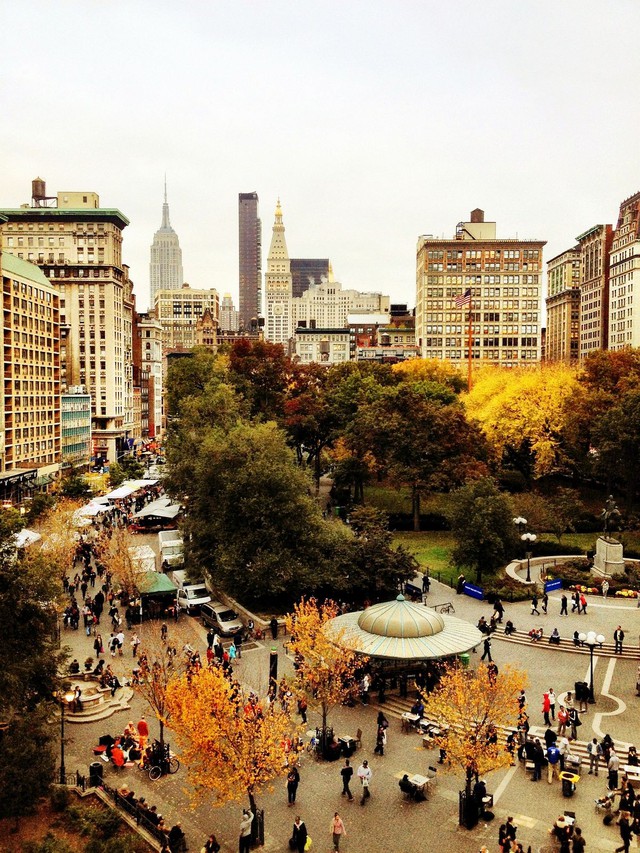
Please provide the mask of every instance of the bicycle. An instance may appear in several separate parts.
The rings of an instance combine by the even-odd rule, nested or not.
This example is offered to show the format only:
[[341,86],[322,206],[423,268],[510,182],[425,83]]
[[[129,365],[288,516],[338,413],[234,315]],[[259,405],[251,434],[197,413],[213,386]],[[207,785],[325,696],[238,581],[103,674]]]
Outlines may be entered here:
[[180,763],[177,757],[171,753],[168,743],[164,745],[164,754],[158,743],[156,748],[152,749],[148,755],[145,755],[141,769],[147,772],[151,781],[155,781],[165,775],[176,773],[180,767]]

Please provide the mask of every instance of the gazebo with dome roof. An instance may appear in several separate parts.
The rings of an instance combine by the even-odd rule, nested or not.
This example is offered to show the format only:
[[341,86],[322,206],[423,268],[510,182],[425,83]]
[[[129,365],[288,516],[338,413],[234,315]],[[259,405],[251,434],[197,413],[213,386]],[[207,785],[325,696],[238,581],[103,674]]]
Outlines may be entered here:
[[416,664],[453,657],[469,651],[479,645],[483,639],[481,632],[474,626],[458,618],[439,613],[432,609],[406,600],[403,595],[398,595],[395,600],[372,605],[365,610],[347,613],[336,617],[327,623],[326,630],[329,636],[333,636],[339,644],[356,652],[374,659],[381,663],[396,664],[383,669],[406,669],[411,662]]

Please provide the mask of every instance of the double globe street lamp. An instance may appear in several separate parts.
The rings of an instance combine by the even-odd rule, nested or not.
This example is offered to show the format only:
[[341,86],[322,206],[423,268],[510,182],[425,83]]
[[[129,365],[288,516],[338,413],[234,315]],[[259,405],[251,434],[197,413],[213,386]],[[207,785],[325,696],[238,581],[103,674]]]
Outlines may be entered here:
[[526,579],[527,583],[531,583],[530,566],[530,562],[532,554],[531,547],[538,537],[534,533],[523,532],[527,524],[527,519],[521,516],[513,517],[513,522],[517,527],[520,534],[520,539],[525,545],[525,553],[527,560],[527,574]]
[[60,704],[61,710],[61,753],[60,776],[60,784],[62,785],[66,784],[65,749],[65,732],[64,728],[65,724],[65,710],[71,703],[74,699],[74,692],[69,690],[63,693],[61,692],[56,692],[55,697]]
[[578,634],[578,638],[581,644],[588,647],[590,651],[590,680],[588,698],[588,704],[595,704],[593,667],[593,660],[594,650],[597,645],[601,649],[606,638],[601,634],[597,634],[593,630],[586,633],[583,632]]

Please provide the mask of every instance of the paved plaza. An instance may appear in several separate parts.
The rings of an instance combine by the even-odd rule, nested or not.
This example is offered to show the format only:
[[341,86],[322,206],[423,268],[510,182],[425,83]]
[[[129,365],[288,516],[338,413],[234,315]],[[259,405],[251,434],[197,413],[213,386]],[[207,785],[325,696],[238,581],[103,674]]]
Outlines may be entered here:
[[[558,780],[549,785],[544,777],[534,788],[522,765],[488,774],[487,787],[494,797],[495,820],[469,831],[458,826],[458,790],[463,786],[462,771],[444,770],[436,763],[437,751],[424,749],[420,735],[402,731],[399,716],[402,707],[392,696],[385,706],[390,725],[384,758],[374,754],[377,704],[332,710],[329,721],[338,735],[363,731],[362,746],[351,759],[355,767],[367,757],[373,770],[370,800],[362,807],[341,797],[340,762],[315,762],[306,752],[301,759],[301,780],[295,807],[287,807],[285,779],[276,780],[273,790],[258,796],[258,806],[265,809],[265,851],[285,851],[295,815],[301,814],[318,851],[332,849],[329,824],[335,810],[341,813],[348,833],[341,846],[342,850],[399,853],[430,849],[440,853],[478,851],[482,843],[497,851],[498,828],[507,815],[514,815],[525,850],[553,850],[547,829],[566,808],[575,811],[590,850],[613,851],[620,842],[616,826],[605,827],[593,801],[605,792],[607,775],[589,776],[585,767],[573,798],[563,798]],[[588,615],[560,617],[560,593],[551,594],[548,615],[531,617],[529,602],[507,605],[505,618],[511,618],[519,631],[543,624],[545,639],[539,644],[519,645],[500,640],[500,633],[494,635],[492,655],[499,667],[508,663],[528,671],[527,691],[529,720],[543,732],[542,695],[551,685],[558,696],[573,688],[575,681],[589,681],[589,657],[550,647],[545,636],[557,625],[562,637],[570,637],[575,630],[597,630],[611,643],[614,629],[621,623],[626,633],[625,645],[639,650],[640,612],[633,601],[589,597]],[[153,782],[136,768],[118,770],[104,764],[105,782],[127,786],[157,805],[169,825],[181,819],[191,850],[199,850],[210,831],[216,833],[226,852],[238,849],[238,829],[243,803],[212,807],[212,798],[192,809],[185,766],[175,775]],[[635,697],[637,659],[601,657],[594,656],[595,703],[583,716],[579,737],[583,741],[609,733],[617,743],[640,743],[640,698]],[[136,695],[129,711],[119,712],[101,722],[68,724],[67,768],[86,772],[93,757],[91,748],[103,733],[119,734],[129,719],[136,722],[144,711],[151,722],[150,712]],[[236,661],[234,671],[243,684],[264,696],[267,688],[269,651],[273,644],[279,651],[279,676],[294,673],[280,636],[276,642],[262,641]],[[481,615],[491,617],[491,605],[458,595],[448,587],[433,581],[428,605],[452,601],[456,615],[475,624]],[[398,789],[398,780],[403,772],[424,774],[429,766],[438,766],[438,780],[426,802],[407,801]],[[187,640],[203,654],[206,647],[205,630],[196,619],[183,616],[178,624],[169,624],[169,639],[179,650]],[[81,630],[63,632],[63,641],[80,661],[92,653],[92,641]],[[133,658],[127,641],[124,657],[115,659],[116,673],[129,677]],[[307,730],[319,723],[319,715],[309,710]],[[480,653],[471,655],[472,667],[480,659]],[[157,724],[152,721],[150,734],[157,735]],[[145,625],[138,632],[144,641]]]

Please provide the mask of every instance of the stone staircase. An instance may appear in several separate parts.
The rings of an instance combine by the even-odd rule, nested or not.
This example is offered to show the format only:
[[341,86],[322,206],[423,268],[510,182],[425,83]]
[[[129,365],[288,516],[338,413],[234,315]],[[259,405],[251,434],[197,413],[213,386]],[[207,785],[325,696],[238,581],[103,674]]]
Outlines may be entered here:
[[[538,649],[560,650],[576,654],[589,655],[590,651],[588,647],[575,645],[572,638],[561,638],[560,644],[550,644],[548,634],[544,635],[540,641],[533,642],[526,631],[516,631],[510,635],[505,635],[501,627],[499,630],[491,634],[491,639],[522,645],[535,645]],[[640,648],[632,647],[625,638],[622,654],[614,653],[615,644],[604,642],[602,648],[598,647],[594,648],[594,655],[601,657],[612,657],[635,660],[640,659]]]
[[101,702],[87,702],[81,711],[74,712],[68,709],[65,713],[65,721],[72,724],[83,723],[90,723],[105,719],[120,711],[130,710],[131,707],[130,702],[134,694],[133,688],[126,686],[117,690],[112,698],[109,690]]
[[[409,712],[413,703],[413,699],[406,699],[392,694],[387,696],[386,701],[382,704],[377,703],[372,695],[371,705],[384,712],[387,717],[401,720],[403,713]],[[571,754],[579,756],[583,763],[588,763],[587,741],[571,741],[570,748]],[[544,739],[545,727],[531,725],[528,735],[539,738],[544,745]],[[505,743],[507,735],[516,727],[497,726],[501,742]],[[628,748],[628,744],[618,741],[618,746],[620,750]]]

